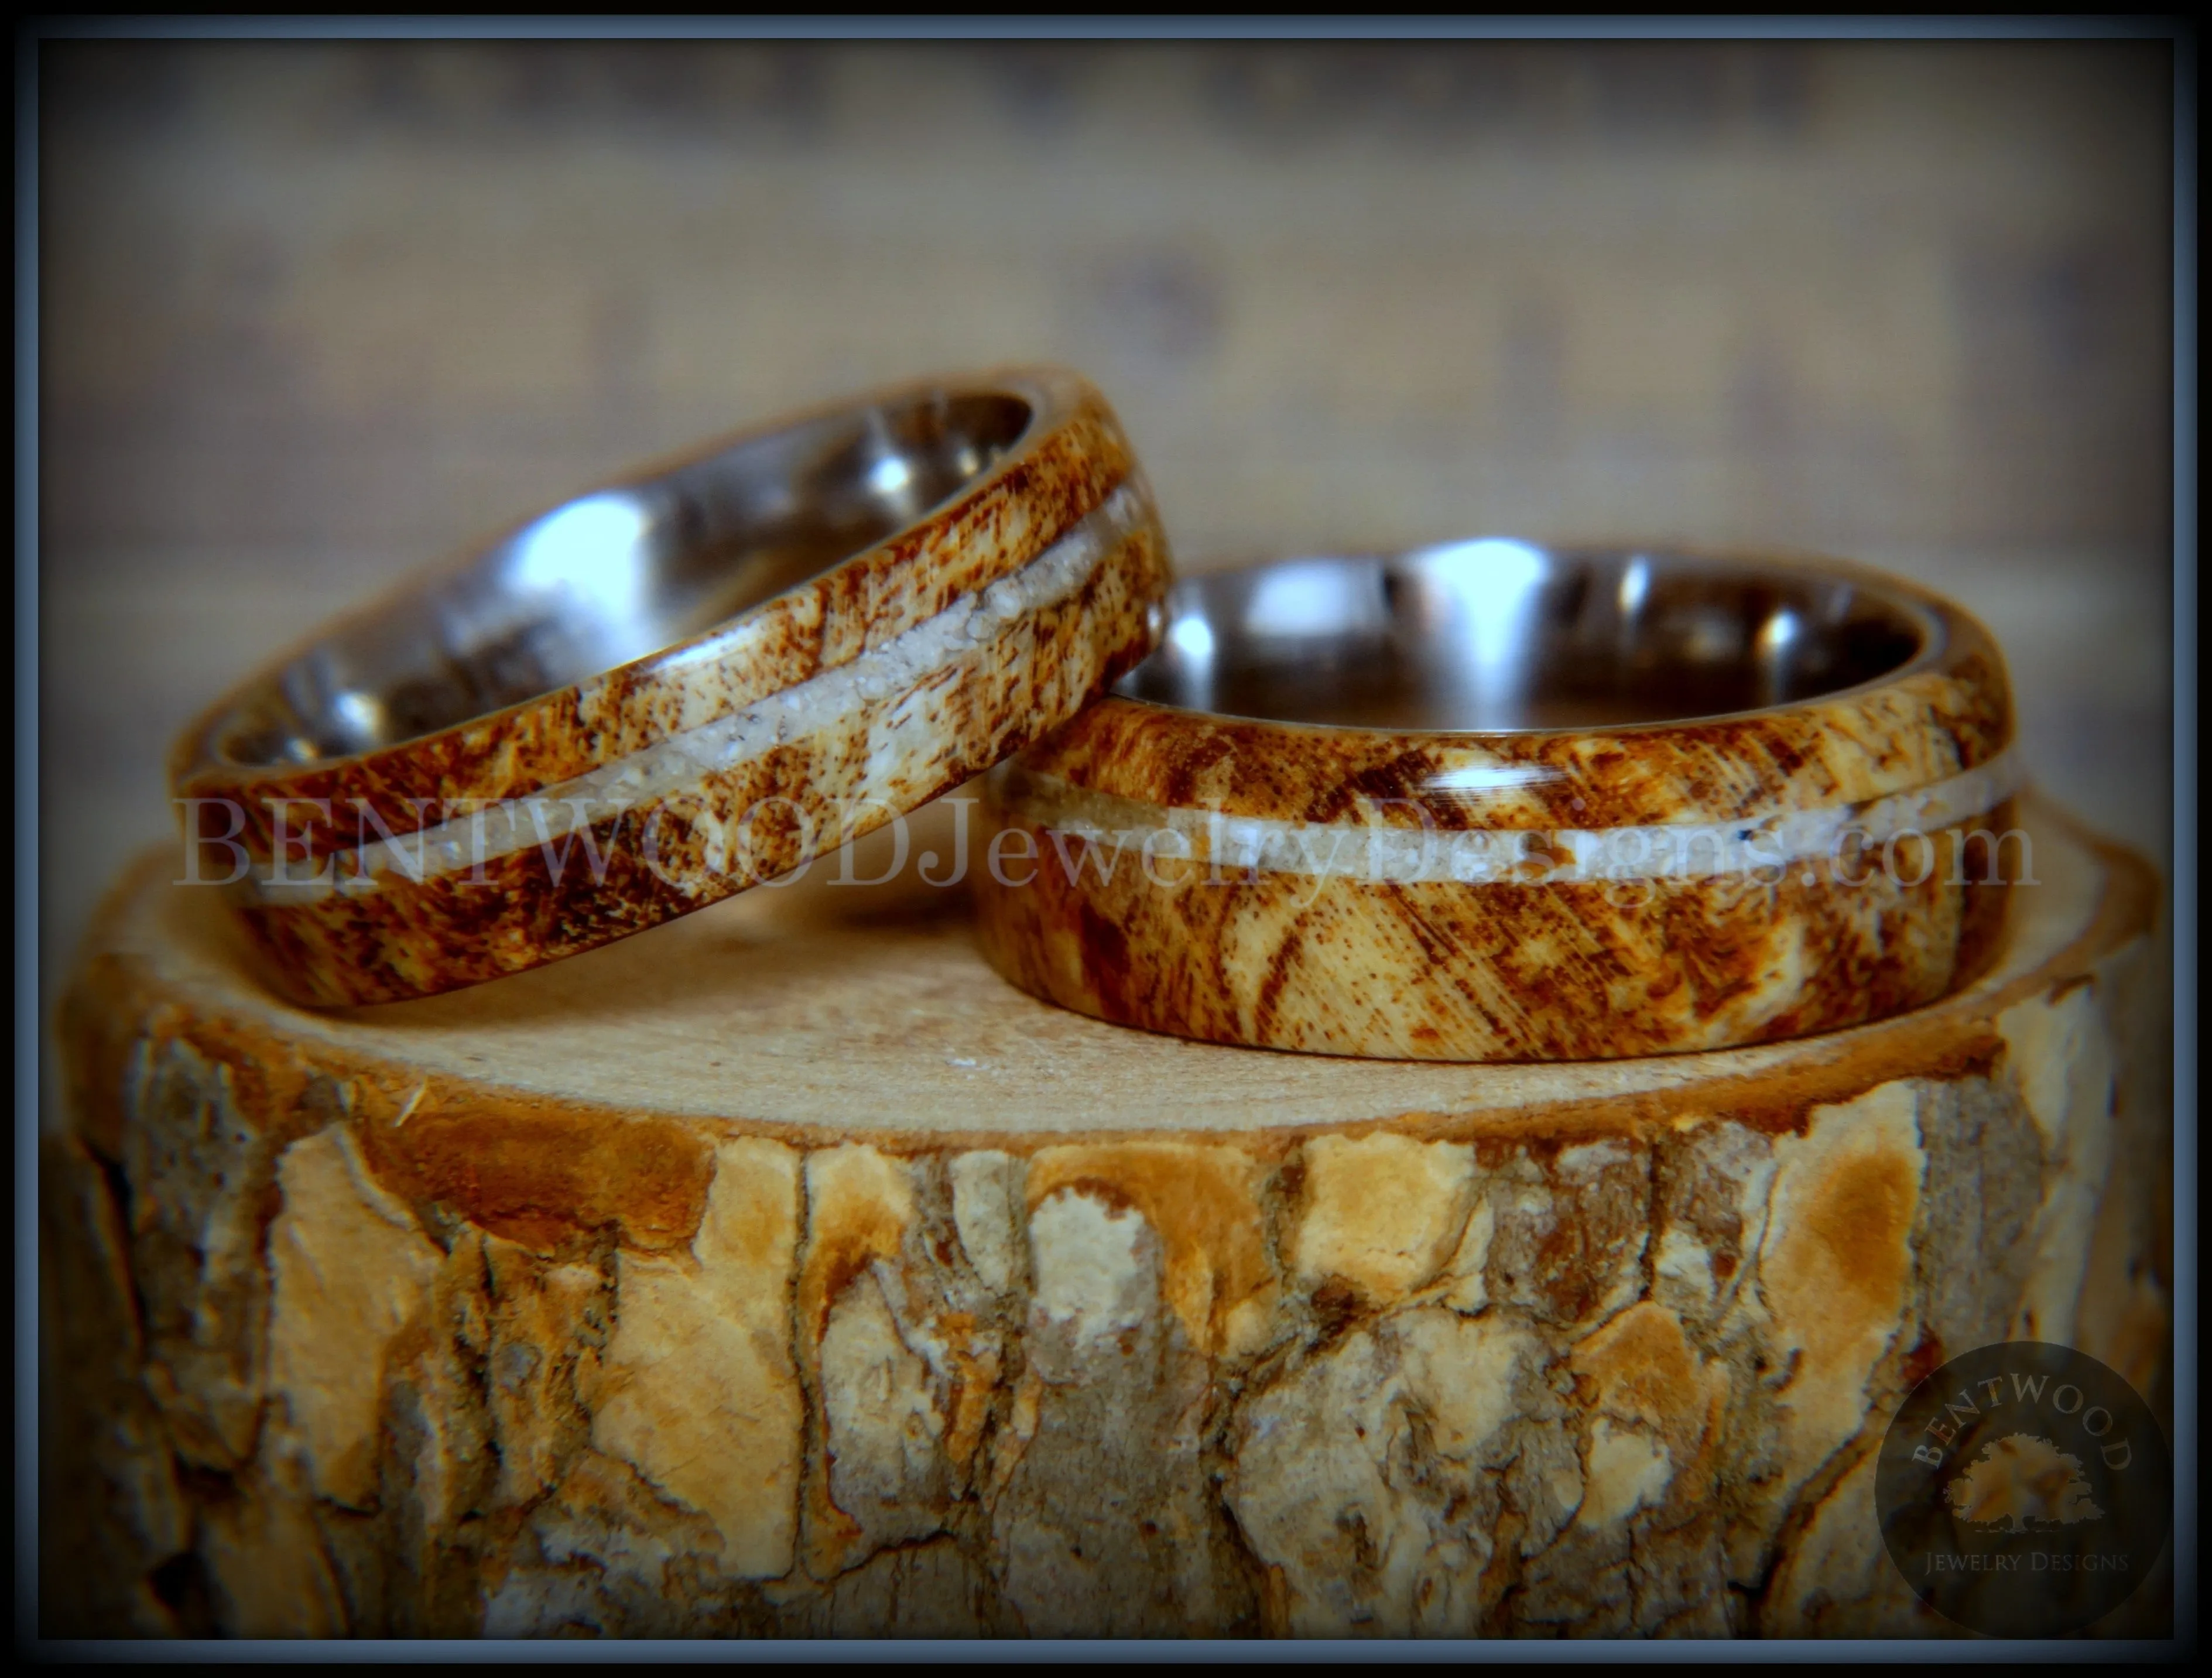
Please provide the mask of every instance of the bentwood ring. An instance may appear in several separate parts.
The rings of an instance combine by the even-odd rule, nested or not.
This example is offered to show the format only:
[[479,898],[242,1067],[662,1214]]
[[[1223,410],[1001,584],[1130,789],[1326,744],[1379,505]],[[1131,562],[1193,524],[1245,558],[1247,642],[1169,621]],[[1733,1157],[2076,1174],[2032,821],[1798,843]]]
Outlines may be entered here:
[[2008,825],[2017,781],[2007,675],[1989,634],[1955,605],[1857,567],[1636,550],[1556,550],[1486,539],[1384,556],[1304,558],[1189,579],[1174,589],[1165,643],[1107,699],[992,774],[984,805],[994,866],[976,875],[985,949],[1002,973],[1036,995],[1105,1019],[1221,1043],[1368,1056],[1482,1061],[1578,1060],[1722,1048],[1843,1028],[1921,1006],[1968,980],[1992,951],[2007,894],[2033,867]]
[[274,986],[305,1004],[348,1006],[418,996],[515,973],[644,929],[778,874],[939,794],[1073,715],[1146,654],[1156,639],[1170,560],[1146,485],[1110,409],[1086,382],[1064,371],[1039,370],[908,387],[792,420],[572,501],[333,629],[223,702],[182,739],[172,763],[198,876],[227,884]]

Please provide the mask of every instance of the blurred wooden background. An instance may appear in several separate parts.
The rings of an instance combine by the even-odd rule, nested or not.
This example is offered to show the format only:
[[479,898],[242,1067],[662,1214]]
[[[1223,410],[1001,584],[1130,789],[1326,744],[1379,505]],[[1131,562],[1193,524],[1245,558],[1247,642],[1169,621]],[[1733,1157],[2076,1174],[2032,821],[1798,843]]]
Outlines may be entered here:
[[175,727],[269,652],[388,579],[659,451],[883,379],[1038,357],[1086,369],[1115,401],[1149,466],[1187,568],[1286,546],[1411,543],[1481,532],[1771,544],[1843,552],[1917,575],[1964,598],[2008,646],[2036,772],[2095,824],[2165,855],[2170,810],[2171,59],[2161,45],[621,46],[46,44],[40,56],[42,942],[50,975],[122,860],[170,831],[161,763]]

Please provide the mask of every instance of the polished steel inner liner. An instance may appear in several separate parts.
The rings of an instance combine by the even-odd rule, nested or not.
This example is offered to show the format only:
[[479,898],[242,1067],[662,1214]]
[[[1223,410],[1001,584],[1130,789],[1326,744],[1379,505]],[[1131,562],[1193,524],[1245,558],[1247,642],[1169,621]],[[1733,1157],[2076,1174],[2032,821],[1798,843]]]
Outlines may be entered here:
[[1160,649],[1118,685],[1121,695],[1156,703],[1250,719],[1386,729],[1508,732],[1649,725],[1752,712],[1836,693],[1883,678],[1940,651],[1942,624],[1924,606],[1860,575],[1645,551],[1553,550],[1512,540],[1483,538],[1389,556],[1302,558],[1185,579],[1170,595],[1167,633]]
[[932,397],[831,415],[754,439],[653,478],[592,493],[534,520],[449,576],[349,624],[294,662],[220,730],[216,750],[230,762],[248,764],[299,763],[374,750],[441,730],[568,685],[690,639],[895,534],[972,483],[1021,439],[1033,416],[1030,403],[1009,392]]

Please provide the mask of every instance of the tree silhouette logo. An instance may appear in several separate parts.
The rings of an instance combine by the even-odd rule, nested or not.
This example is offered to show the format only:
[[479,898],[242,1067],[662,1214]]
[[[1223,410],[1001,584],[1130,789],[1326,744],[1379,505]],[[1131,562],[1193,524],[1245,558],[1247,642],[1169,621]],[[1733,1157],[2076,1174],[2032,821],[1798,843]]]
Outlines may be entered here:
[[[2170,1538],[2173,1487],[2168,1445],[2154,1414],[2131,1386],[2106,1365],[2071,1348],[2042,1342],[2009,1342],[1978,1348],[1946,1362],[1908,1393],[1886,1432],[1876,1463],[1876,1511],[1886,1547],[1906,1584],[1929,1608],[1972,1630],[2003,1637],[2050,1636],[2090,1627],[2136,1594],[2155,1572]],[[2159,1629],[2129,1623],[2126,1631],[2157,1636]]]
[[2014,1432],[1985,1444],[1972,1462],[1947,1484],[1946,1499],[1957,1519],[1981,1527],[1997,1527],[2016,1533],[2102,1518],[2104,1511],[2095,1504],[2081,1462],[2040,1436]]

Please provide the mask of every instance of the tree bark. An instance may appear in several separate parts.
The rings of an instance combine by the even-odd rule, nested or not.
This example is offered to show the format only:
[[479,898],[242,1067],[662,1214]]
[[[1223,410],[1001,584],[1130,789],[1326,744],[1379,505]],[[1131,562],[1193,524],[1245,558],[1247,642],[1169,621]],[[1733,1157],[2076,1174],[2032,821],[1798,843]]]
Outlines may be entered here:
[[216,908],[151,860],[112,899],[60,1021],[75,1128],[46,1143],[43,1630],[69,1634],[1492,1635],[1942,1635],[1884,1555],[1870,1509],[1874,1450],[1899,1395],[1945,1357],[2007,1336],[2075,1343],[2148,1389],[2161,1377],[2168,1334],[2163,1201],[2170,1134],[2148,872],[2043,809],[2032,816],[2039,885],[2017,888],[2003,955],[1967,992],[1907,1017],[1825,1037],[1721,1054],[1564,1067],[1401,1067],[1213,1048],[1106,1027],[1022,997],[983,968],[962,915],[915,885],[761,891],[653,934],[478,991],[343,1015],[292,1011],[246,979]]

